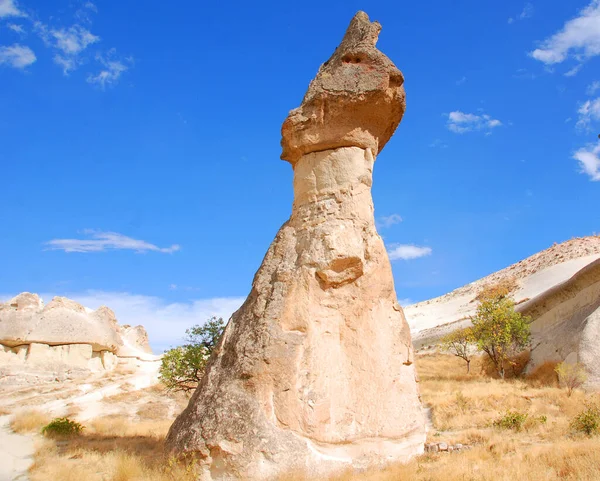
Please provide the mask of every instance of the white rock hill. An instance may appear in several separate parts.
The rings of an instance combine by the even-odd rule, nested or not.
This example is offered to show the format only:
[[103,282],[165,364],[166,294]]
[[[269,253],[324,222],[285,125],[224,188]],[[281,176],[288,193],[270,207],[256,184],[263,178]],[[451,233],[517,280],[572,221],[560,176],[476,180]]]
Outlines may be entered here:
[[513,294],[517,310],[532,317],[532,348],[529,370],[546,361],[584,362],[590,374],[590,384],[600,385],[600,349],[600,235],[581,238],[576,238],[553,246],[506,268],[440,297],[405,307],[404,311],[412,333],[415,349],[423,348],[436,343],[445,334],[455,329],[469,325],[477,306],[476,297],[483,287],[511,278],[519,285]]
[[140,368],[142,363],[149,363],[158,366],[160,357],[153,355],[148,342],[148,336],[143,326],[120,326],[112,310],[104,305],[94,311],[86,308],[74,301],[63,297],[55,297],[46,306],[38,295],[25,292],[0,305],[0,382],[40,382],[49,377],[59,380],[78,373],[83,376],[88,371],[98,372],[111,371],[119,367],[126,367],[134,370]]

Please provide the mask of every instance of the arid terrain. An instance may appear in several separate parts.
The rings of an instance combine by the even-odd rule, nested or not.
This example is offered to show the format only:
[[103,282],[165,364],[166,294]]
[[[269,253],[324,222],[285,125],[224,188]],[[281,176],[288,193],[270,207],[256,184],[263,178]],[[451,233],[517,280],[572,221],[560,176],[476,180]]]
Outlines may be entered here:
[[[595,480],[600,460],[600,440],[575,433],[570,428],[570,421],[585,407],[585,403],[598,401],[596,394],[577,391],[570,397],[558,386],[552,365],[545,366],[529,377],[502,381],[486,375],[482,359],[475,360],[471,375],[465,375],[464,363],[455,357],[442,354],[419,355],[416,360],[419,375],[422,400],[430,418],[427,443],[463,444],[463,448],[452,452],[427,452],[405,465],[394,465],[384,470],[343,474],[331,480],[392,480],[453,481],[474,480],[489,481],[524,479],[536,481],[569,480]],[[65,480],[110,481],[135,481],[196,480],[193,463],[176,463],[164,454],[164,439],[175,414],[187,403],[185,398],[166,393],[159,384],[149,388],[109,395],[98,401],[100,409],[94,417],[74,408],[68,414],[86,426],[81,435],[62,439],[47,439],[38,433],[51,417],[44,409],[45,403],[34,402],[32,393],[21,392],[20,399],[28,406],[20,408],[9,418],[13,429],[32,439],[35,453],[29,475],[32,481]],[[519,431],[496,427],[492,424],[510,410],[529,415]],[[290,474],[289,480],[300,480],[304,478]],[[51,397],[51,387],[43,395]]]

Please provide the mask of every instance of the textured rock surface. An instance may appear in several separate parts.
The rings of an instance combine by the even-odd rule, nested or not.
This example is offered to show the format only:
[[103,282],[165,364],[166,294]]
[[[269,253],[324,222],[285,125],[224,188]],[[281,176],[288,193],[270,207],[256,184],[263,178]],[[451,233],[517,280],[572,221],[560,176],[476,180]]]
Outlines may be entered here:
[[552,246],[512,265],[442,296],[405,307],[405,314],[411,328],[414,346],[418,349],[438,342],[441,337],[455,329],[468,326],[470,316],[474,315],[477,307],[476,298],[481,289],[485,286],[512,279],[516,282],[516,289],[512,294],[519,310],[529,300],[539,296],[570,279],[580,271],[600,258],[600,235],[580,238],[575,238]]
[[59,373],[70,370],[91,371],[111,371],[123,364],[124,368],[135,369],[139,367],[135,361],[159,362],[160,357],[152,354],[148,341],[148,335],[143,327],[119,326],[113,311],[104,305],[94,311],[85,308],[76,302],[63,297],[55,297],[45,307],[42,301],[36,294],[23,293],[0,305],[0,377],[2,383],[10,378],[12,382],[18,382],[34,372]]
[[40,343],[52,345],[73,344],[91,344],[94,351],[107,350],[114,352],[123,343],[116,328],[116,324],[105,311],[111,311],[106,308],[101,308],[99,313],[87,314],[85,308],[76,302],[63,297],[56,297],[44,307],[37,294],[24,293],[17,296],[6,303],[0,305],[0,343],[10,346],[15,346],[23,344]]
[[527,370],[532,369],[546,361],[569,362],[580,362],[584,364],[589,374],[588,385],[595,387],[600,387],[600,260],[596,260],[582,269],[569,279],[521,305],[519,309],[523,314],[531,316],[533,320],[531,325],[532,341],[531,360]]
[[442,336],[456,329],[471,325],[469,316],[474,314],[477,306],[476,295],[483,286],[512,278],[518,283],[513,295],[517,311],[532,318],[531,330],[532,334],[531,358],[526,370],[530,372],[546,361],[575,363],[579,362],[585,365],[589,375],[588,387],[599,388],[600,382],[600,236],[580,237],[553,246],[494,274],[440,297],[408,307],[406,313],[412,328],[428,325],[435,326],[421,331],[413,336],[416,348],[434,347]]
[[365,12],[359,12],[353,19],[342,42],[329,60],[322,65],[316,77],[311,83],[300,107],[290,112],[282,127],[282,158],[294,164],[303,154],[348,146],[367,148],[376,156],[394,133],[401,120],[405,107],[404,77],[389,58],[375,48],[381,26],[378,22],[370,22]]
[[144,327],[140,325],[136,326],[123,325],[119,328],[125,345],[119,347],[117,354],[124,357],[140,357],[140,352],[152,355],[152,350],[150,346],[147,332]]
[[[203,458],[206,479],[277,479],[284,473],[297,470],[314,479],[336,470],[404,461],[424,450],[425,422],[418,395],[409,329],[396,299],[391,269],[384,245],[375,228],[371,190],[374,156],[397,127],[404,110],[404,96],[401,86],[390,86],[389,73],[400,83],[401,73],[374,46],[380,27],[361,12],[354,18],[344,39],[329,62],[323,65],[299,109],[292,112],[282,128],[284,157],[294,165],[294,202],[291,218],[279,231],[255,277],[250,295],[242,307],[233,315],[212,358],[206,374],[187,407],[172,426],[167,441],[172,451],[197,453]],[[312,116],[320,100],[333,108],[328,114]],[[362,60],[348,65],[345,55]],[[332,94],[327,78],[340,90]]]

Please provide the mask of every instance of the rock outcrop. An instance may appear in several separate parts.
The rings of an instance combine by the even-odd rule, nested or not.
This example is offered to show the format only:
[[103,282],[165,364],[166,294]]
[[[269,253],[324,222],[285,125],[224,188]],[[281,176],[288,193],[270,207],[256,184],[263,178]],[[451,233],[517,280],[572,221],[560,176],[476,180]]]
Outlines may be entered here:
[[9,378],[17,379],[33,372],[52,377],[51,373],[58,373],[66,370],[111,371],[119,364],[121,358],[129,368],[136,368],[136,361],[158,361],[160,357],[152,355],[148,342],[148,335],[143,327],[119,326],[113,311],[106,306],[102,306],[93,312],[72,300],[62,297],[55,297],[46,306],[36,294],[22,293],[0,306],[0,370],[4,381]]
[[531,358],[527,368],[529,372],[544,362],[549,361],[576,363],[581,362],[589,373],[588,387],[600,388],[600,258],[586,266],[570,278],[519,306],[517,310],[532,318],[531,331],[532,335]]
[[282,157],[294,167],[294,200],[291,218],[282,226],[255,277],[250,295],[230,320],[203,379],[187,407],[171,428],[166,442],[172,451],[199,454],[205,468],[204,479],[221,480],[245,479],[260,480],[279,479],[284,473],[299,472],[313,480],[339,470],[405,461],[424,450],[425,422],[418,394],[409,328],[396,298],[389,258],[375,227],[371,193],[372,173],[375,157],[396,129],[404,111],[403,75],[375,46],[381,26],[361,11],[353,19],[340,46],[313,80],[300,108],[292,111],[282,126]]
[[512,295],[516,304],[516,310],[532,318],[531,329],[532,337],[530,359],[527,368],[528,373],[546,361],[556,362],[583,363],[589,374],[588,387],[600,388],[600,236],[580,237],[551,247],[487,277],[456,290],[444,296],[407,307],[406,314],[413,331],[413,339],[417,348],[435,346],[444,335],[456,329],[471,325],[470,316],[474,314],[477,307],[477,295],[484,286],[510,281],[515,286]]

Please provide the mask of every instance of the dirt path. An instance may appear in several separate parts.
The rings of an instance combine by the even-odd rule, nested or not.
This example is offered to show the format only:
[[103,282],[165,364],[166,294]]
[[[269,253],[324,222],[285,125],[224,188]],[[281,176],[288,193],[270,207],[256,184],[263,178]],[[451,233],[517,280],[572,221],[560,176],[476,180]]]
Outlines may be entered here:
[[9,426],[9,416],[2,416],[0,419],[0,481],[28,481],[27,471],[33,462],[34,449],[33,438],[25,436],[12,432]]

